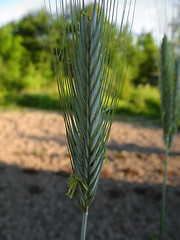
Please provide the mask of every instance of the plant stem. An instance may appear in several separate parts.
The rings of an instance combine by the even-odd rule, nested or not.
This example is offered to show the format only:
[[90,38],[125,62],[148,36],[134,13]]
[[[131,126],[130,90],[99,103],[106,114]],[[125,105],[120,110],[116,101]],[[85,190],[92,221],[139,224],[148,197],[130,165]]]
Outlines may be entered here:
[[166,186],[167,172],[168,157],[169,151],[169,137],[167,137],[166,140],[166,151],[165,155],[164,170],[164,178],[162,192],[161,208],[160,221],[160,227],[159,236],[159,240],[162,240],[163,234],[163,225],[164,221],[165,205],[166,190]]
[[87,213],[83,213],[82,228],[81,233],[81,240],[85,240],[86,234],[87,221],[88,217],[88,206],[86,212]]

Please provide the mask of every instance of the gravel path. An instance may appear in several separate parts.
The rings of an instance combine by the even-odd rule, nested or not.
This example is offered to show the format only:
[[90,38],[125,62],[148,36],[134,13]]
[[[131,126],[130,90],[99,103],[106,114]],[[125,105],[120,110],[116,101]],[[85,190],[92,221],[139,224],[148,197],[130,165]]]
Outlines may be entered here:
[[[67,190],[67,182],[71,169],[66,144],[64,124],[60,114],[36,111],[15,113],[15,112],[0,113],[0,240],[80,240],[81,214],[75,197],[71,201],[65,194]],[[155,240],[159,222],[159,213],[161,194],[161,186],[163,174],[164,147],[161,129],[155,126],[141,126],[135,123],[116,122],[113,124],[108,146],[108,163],[103,166],[99,187],[94,201],[90,209],[87,233],[87,240]],[[164,240],[180,240],[180,136],[180,132],[175,139],[169,158],[166,215]]]

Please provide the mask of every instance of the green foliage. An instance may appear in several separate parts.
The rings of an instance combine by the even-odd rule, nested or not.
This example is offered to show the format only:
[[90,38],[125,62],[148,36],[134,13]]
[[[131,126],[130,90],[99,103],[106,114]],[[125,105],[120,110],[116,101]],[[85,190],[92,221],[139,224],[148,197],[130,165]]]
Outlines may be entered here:
[[61,103],[59,103],[58,98],[58,94],[56,93],[50,93],[44,92],[46,93],[40,92],[41,93],[32,92],[34,93],[27,92],[29,93],[24,93],[17,96],[16,94],[13,100],[11,96],[10,100],[14,102],[19,106],[24,107],[36,108],[39,109],[50,110],[54,110],[58,111],[63,108],[62,107]]
[[[11,89],[15,90],[26,89],[39,89],[50,84],[54,80],[53,65],[50,53],[50,48],[48,36],[48,30],[47,23],[48,13],[41,9],[39,12],[29,14],[22,18],[19,22],[6,25],[0,28],[1,34],[0,58],[1,70],[1,83],[3,81],[4,91],[8,91]],[[59,62],[63,71],[63,75],[67,76],[67,70],[66,63],[71,61],[66,49],[56,43],[62,40],[63,35],[61,30],[65,28],[69,33],[69,47],[72,46],[72,38],[70,42],[70,39],[73,31],[78,31],[78,26],[75,22],[72,24],[68,22],[63,23],[63,19],[60,15],[57,20],[55,17],[53,20],[53,24],[58,31],[55,32],[55,40],[52,45],[57,47],[57,51],[61,52]],[[108,65],[111,61],[111,66],[112,68],[116,59],[116,67],[120,66],[121,53],[123,45],[118,46],[119,37],[117,29],[110,22],[106,22],[107,38],[110,44],[109,51],[105,51]],[[135,43],[133,36],[128,35],[128,42],[126,43],[127,55],[131,60],[127,74],[127,80],[130,81],[135,78],[140,79],[139,75],[139,64],[137,60],[137,54],[140,62],[143,62],[140,55],[140,48],[138,49]],[[125,27],[122,31],[121,36],[122,41],[127,38],[127,32]],[[89,6],[86,14],[90,14],[92,11],[92,6]],[[7,58],[9,59],[9,63],[7,65]],[[116,48],[118,52],[113,51]],[[67,15],[68,19],[71,16]],[[63,26],[64,23],[67,26]],[[117,76],[117,82],[119,79]]]
[[48,28],[47,21],[48,15],[46,11],[42,10],[41,10],[36,13],[32,13],[27,15],[18,22],[15,27],[14,32],[14,36],[19,35],[23,37],[23,39],[22,43],[25,48],[27,51],[26,59],[23,60],[27,61],[31,60],[29,61],[36,63],[40,61],[41,61],[42,56],[42,52],[46,52],[48,54],[50,50],[48,38]]
[[16,25],[14,31],[14,36],[22,36],[22,44],[26,50],[26,54],[24,56],[22,76],[24,82],[25,88],[41,88],[47,86],[51,83],[54,76],[53,70],[53,66],[51,57],[49,53],[50,51],[48,36],[48,30],[47,21],[48,15],[46,11],[42,10],[34,14],[29,14],[19,21]]
[[138,37],[137,44],[137,50],[136,59],[138,66],[137,65],[138,69],[137,76],[135,77],[133,81],[136,85],[139,84],[145,84],[158,85],[157,70],[156,62],[157,52],[157,48],[156,48],[154,40],[151,33],[144,34],[144,33]]
[[24,17],[23,19],[16,23],[11,23],[1,27],[0,30],[0,82],[1,86],[0,97],[2,100],[7,95],[13,92],[19,92],[24,89],[38,89],[46,87],[46,88],[54,82],[54,77],[53,66],[51,56],[49,53],[50,52],[48,36],[47,17],[47,13],[42,10],[34,14],[30,14]]
[[25,51],[25,50],[21,43],[22,43],[22,37],[20,36],[13,37],[13,30],[14,26],[12,23],[0,28],[0,79],[2,90],[3,92],[9,91],[13,89],[15,89],[19,90],[23,88],[23,83],[21,77],[21,71],[22,67],[21,63],[23,62],[23,57],[22,57]]
[[[56,95],[48,90],[55,87],[55,80],[48,36],[47,19],[48,13],[41,9],[40,11],[26,16],[17,23],[8,24],[0,28],[0,102],[6,105],[13,101],[16,105],[49,109],[62,110],[62,104],[58,104]],[[124,88],[123,96],[117,107],[117,113],[122,113],[133,116],[140,115],[147,117],[158,119],[159,115],[158,106],[159,108],[159,96],[156,88],[152,88],[148,86],[139,85],[139,83],[148,84],[150,80],[148,71],[142,70],[149,69],[150,61],[148,55],[152,56],[156,55],[153,40],[151,34],[142,34],[136,42],[134,37],[131,33],[126,44],[127,56],[130,59]],[[60,54],[59,59],[59,67],[61,71],[61,82],[68,76],[68,69],[71,69],[71,75],[73,76],[72,62],[69,53],[66,48],[72,48],[72,32],[78,32],[78,24],[69,22],[63,22],[62,16],[59,16],[57,21],[56,17],[53,17],[53,24],[58,31],[55,31],[55,40],[62,43],[63,36],[62,32],[64,28],[68,33],[68,42],[65,49],[62,45],[57,44],[57,50]],[[109,71],[107,82],[110,82],[111,76],[113,69],[113,63],[116,59],[116,69],[121,65],[121,51],[122,45],[118,46],[118,32],[115,26],[111,26],[111,22],[106,22],[107,40],[114,39],[110,42],[109,51],[105,51],[107,64],[111,63],[111,68]],[[123,76],[117,73],[115,77],[117,82],[122,79],[126,72],[124,69]],[[126,38],[127,32],[125,27],[122,31],[121,39]],[[86,15],[92,13],[92,6],[89,6],[89,11],[84,10]],[[135,81],[138,85],[134,87],[132,84]],[[142,80],[144,72],[146,81]],[[123,63],[127,65],[127,57]],[[154,66],[155,62],[153,59],[151,66]],[[113,89],[117,84],[113,82]],[[141,71],[140,65],[144,65]],[[53,45],[55,48],[55,41],[53,41]],[[67,69],[67,61],[69,65]],[[114,98],[112,93],[111,98]],[[115,53],[114,49],[117,49]],[[66,17],[69,18],[68,14]]]
[[116,113],[121,114],[133,116],[137,116],[144,117],[150,119],[160,119],[160,110],[159,112],[160,104],[160,97],[158,89],[149,85],[144,86],[142,85],[136,86],[138,87],[132,87],[134,86],[128,84],[128,89],[125,82],[124,90],[122,94],[122,96],[118,102]]

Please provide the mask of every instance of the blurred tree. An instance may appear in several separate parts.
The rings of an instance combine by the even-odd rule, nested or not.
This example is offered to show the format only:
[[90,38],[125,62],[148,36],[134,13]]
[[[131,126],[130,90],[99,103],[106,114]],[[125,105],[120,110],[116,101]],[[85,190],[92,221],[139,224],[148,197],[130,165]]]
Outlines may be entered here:
[[28,14],[17,23],[14,32],[14,36],[22,36],[22,44],[26,50],[24,57],[22,74],[24,82],[27,87],[34,88],[38,88],[48,84],[53,80],[54,73],[53,70],[53,65],[51,56],[50,51],[49,36],[48,23],[47,25],[48,15],[45,10],[40,10],[40,11],[33,13]]
[[47,18],[48,16],[45,10],[40,10],[40,11],[28,14],[18,22],[14,31],[14,34],[22,36],[23,38],[22,44],[28,51],[31,61],[35,63],[39,61],[41,57],[40,55],[41,51],[45,51],[49,53],[48,29]]
[[137,76],[133,81],[135,85],[140,84],[145,84],[156,85],[158,84],[157,71],[156,61],[157,49],[155,45],[155,43],[151,33],[143,33],[138,37],[137,44],[137,56],[136,60],[137,60],[139,65],[138,70]]
[[21,77],[21,73],[22,67],[23,57],[25,53],[25,49],[22,45],[23,40],[21,36],[13,36],[14,25],[15,24],[11,23],[7,25],[0,28],[0,84],[1,88],[8,91],[11,90],[19,90],[23,88],[23,83]]
[[[49,16],[45,10],[40,10],[40,11],[28,14],[19,21],[15,23],[8,24],[0,28],[0,88],[5,90],[4,91],[20,90],[25,88],[30,89],[39,89],[46,88],[55,82],[54,69],[49,41],[49,31],[47,21]],[[118,29],[115,27],[110,27],[111,23],[109,22],[106,26],[106,30],[108,32],[106,41],[112,42],[108,52],[104,52],[107,58],[107,66],[109,62],[111,62],[110,77],[113,66],[120,69],[122,64],[129,65],[126,75],[126,89],[125,94],[127,94],[128,89],[132,81],[136,84],[141,84],[152,83],[153,75],[154,71],[156,74],[156,49],[152,35],[150,33],[146,34],[141,34],[138,38],[136,43],[134,37],[131,33],[127,38],[126,26],[122,31],[121,38],[122,38],[121,45],[117,48],[119,33]],[[54,32],[56,41],[57,40],[62,38],[62,32],[64,29],[69,32],[69,37],[73,42],[72,33],[74,31],[78,31],[78,24],[71,25],[69,20],[71,16],[68,13],[64,16],[67,20],[65,24],[62,20],[62,16],[54,16],[52,20],[55,28],[59,30]],[[59,41],[52,42],[52,45],[56,44],[56,49],[59,54],[59,65],[63,75],[67,76],[67,62],[71,61],[68,51],[64,54],[67,48],[71,49],[65,42],[64,46],[59,46]],[[126,52],[123,43],[123,39],[129,40],[126,44],[128,55],[124,54]],[[118,81],[122,80],[121,74],[117,74],[116,79]],[[93,6],[90,6],[85,10],[87,15]],[[112,65],[117,57],[116,66]],[[123,62],[121,56],[123,53],[124,55]],[[111,37],[114,41],[109,41]],[[121,73],[125,75],[125,70]],[[71,44],[70,40],[67,44]]]

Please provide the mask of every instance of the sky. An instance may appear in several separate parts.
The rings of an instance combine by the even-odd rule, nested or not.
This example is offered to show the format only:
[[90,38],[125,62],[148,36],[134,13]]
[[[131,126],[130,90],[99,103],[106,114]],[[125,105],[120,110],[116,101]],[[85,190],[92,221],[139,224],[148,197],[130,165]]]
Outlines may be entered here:
[[2,25],[10,21],[19,19],[27,13],[31,11],[33,11],[42,7],[44,3],[43,0],[0,0],[0,25]]
[[[0,0],[0,26],[7,23],[8,22],[14,20],[18,20],[22,17],[29,12],[42,8],[44,5],[44,0]],[[155,11],[155,7],[154,6],[149,4],[150,0],[137,0],[136,10],[135,15],[135,17],[133,25],[133,32],[137,33],[141,33],[142,31],[143,30],[147,32],[152,31],[150,32],[154,31],[153,22],[150,15]]]

